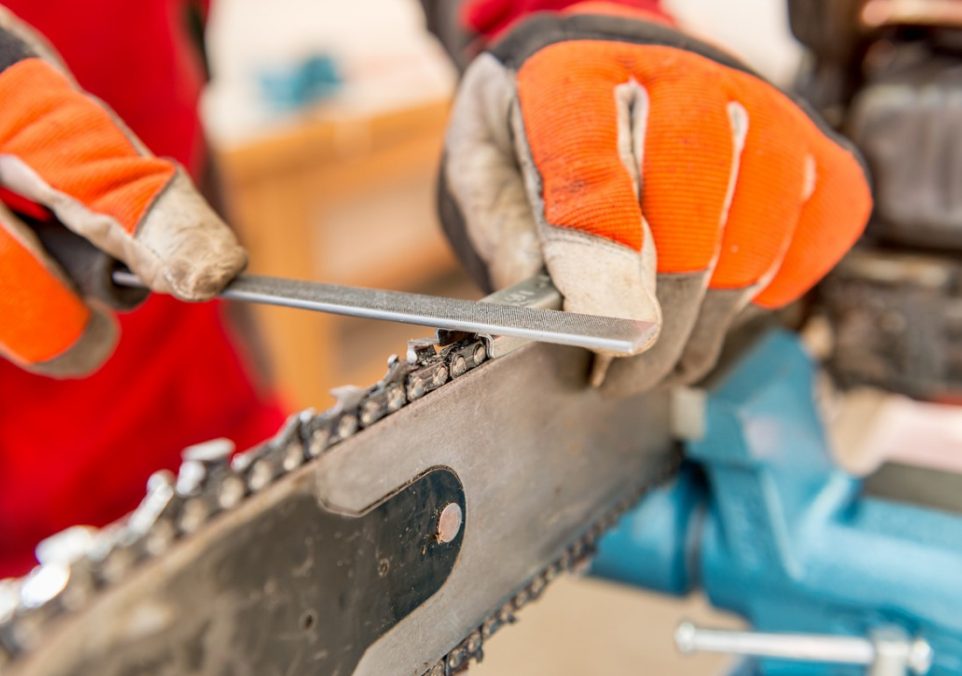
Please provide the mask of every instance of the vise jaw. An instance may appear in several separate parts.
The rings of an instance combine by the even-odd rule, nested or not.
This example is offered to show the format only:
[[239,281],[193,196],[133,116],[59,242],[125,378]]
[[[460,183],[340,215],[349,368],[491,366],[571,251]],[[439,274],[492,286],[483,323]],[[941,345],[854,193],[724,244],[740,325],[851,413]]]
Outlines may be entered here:
[[[775,331],[766,334],[707,389],[700,436],[687,442],[687,466],[673,482],[648,497],[601,541],[591,571],[594,575],[679,596],[701,587],[715,606],[742,615],[758,632],[866,639],[883,634],[905,636],[911,646],[902,673],[962,674],[962,514],[866,496],[861,481],[834,464],[816,400],[816,368],[794,335]],[[831,655],[798,655],[760,651],[743,664],[747,674],[860,674],[875,661],[847,662]]]

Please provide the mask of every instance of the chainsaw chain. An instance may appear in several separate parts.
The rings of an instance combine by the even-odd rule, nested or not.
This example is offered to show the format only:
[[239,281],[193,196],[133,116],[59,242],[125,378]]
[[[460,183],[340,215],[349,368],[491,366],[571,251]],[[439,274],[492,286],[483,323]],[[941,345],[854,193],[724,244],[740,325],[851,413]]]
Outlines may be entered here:
[[[444,345],[433,339],[410,340],[405,361],[391,356],[385,376],[370,388],[345,387],[334,390],[336,405],[320,414],[311,409],[292,415],[272,439],[232,457],[233,447],[227,440],[217,440],[185,449],[177,475],[165,470],[154,473],[148,481],[146,495],[137,508],[126,517],[102,529],[74,527],[48,539],[37,551],[42,563],[21,579],[0,580],[0,671],[40,645],[46,623],[87,605],[97,593],[119,583],[142,564],[165,553],[178,541],[194,534],[212,519],[236,507],[277,480],[311,462],[342,441],[481,365],[490,358],[486,338],[461,333],[447,338]],[[563,552],[557,560],[543,569],[427,672],[428,676],[446,676],[466,670],[472,660],[482,660],[484,642],[503,626],[515,622],[517,610],[541,596],[545,587],[563,572],[582,570],[593,555],[598,538],[649,490],[673,474],[678,462],[673,458],[658,478],[615,506]]]

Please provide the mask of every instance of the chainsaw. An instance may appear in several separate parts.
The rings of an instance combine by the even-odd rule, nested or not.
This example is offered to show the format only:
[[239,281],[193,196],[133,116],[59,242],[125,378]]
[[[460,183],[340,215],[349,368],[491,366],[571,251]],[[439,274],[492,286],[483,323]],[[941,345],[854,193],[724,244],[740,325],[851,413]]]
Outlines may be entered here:
[[[583,570],[599,537],[645,493],[675,474],[681,456],[670,434],[670,393],[662,388],[630,399],[608,399],[588,384],[593,348],[628,354],[651,341],[651,324],[559,312],[561,297],[544,274],[477,303],[245,276],[226,289],[225,297],[438,326],[436,338],[410,341],[405,358],[390,357],[384,377],[371,387],[335,389],[336,404],[327,411],[306,410],[292,416],[275,437],[237,455],[225,439],[187,448],[177,473],[155,472],[137,509],[104,529],[72,528],[42,543],[37,552],[40,563],[27,577],[0,583],[0,672],[5,676],[168,674],[452,674],[483,658],[485,643],[562,573]],[[110,271],[114,285],[138,286],[129,273]]]

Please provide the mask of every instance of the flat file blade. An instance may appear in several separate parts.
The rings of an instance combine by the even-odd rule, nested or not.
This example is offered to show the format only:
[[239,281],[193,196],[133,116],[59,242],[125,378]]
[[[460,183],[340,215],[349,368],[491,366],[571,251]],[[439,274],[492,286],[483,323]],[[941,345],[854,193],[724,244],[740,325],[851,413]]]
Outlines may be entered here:
[[[504,303],[482,302],[387,290],[371,289],[255,275],[240,275],[220,293],[220,297],[232,300],[268,304],[349,316],[390,321],[485,335],[508,336],[534,341],[573,346],[618,355],[638,354],[651,343],[657,327],[651,322],[597,316],[520,306]],[[115,271],[113,281],[121,286],[142,287],[144,282],[128,271]],[[509,289],[497,295],[510,300]]]

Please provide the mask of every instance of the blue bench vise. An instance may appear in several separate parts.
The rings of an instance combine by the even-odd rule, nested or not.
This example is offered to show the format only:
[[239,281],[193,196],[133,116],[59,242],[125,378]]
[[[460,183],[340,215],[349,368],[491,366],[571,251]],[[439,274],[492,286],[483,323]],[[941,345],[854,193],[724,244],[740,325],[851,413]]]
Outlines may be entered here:
[[672,482],[651,494],[601,540],[590,573],[596,576],[674,595],[685,595],[700,587],[714,606],[743,616],[754,629],[748,633],[700,629],[684,624],[675,636],[682,649],[723,651],[744,656],[736,673],[774,675],[921,674],[962,675],[962,514],[866,495],[861,480],[840,469],[833,460],[815,398],[816,367],[792,333],[770,331],[707,388],[699,410],[700,434],[686,443],[686,467]]

